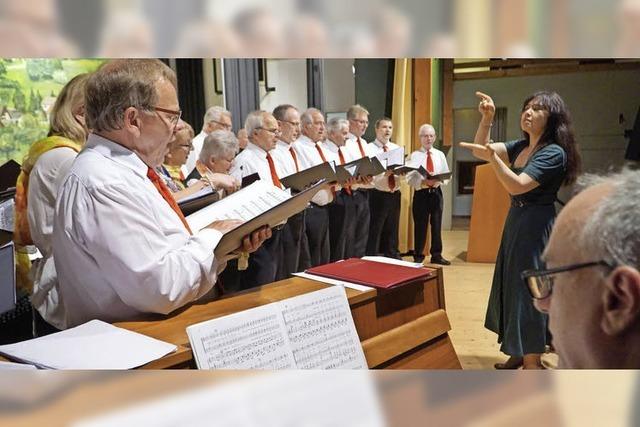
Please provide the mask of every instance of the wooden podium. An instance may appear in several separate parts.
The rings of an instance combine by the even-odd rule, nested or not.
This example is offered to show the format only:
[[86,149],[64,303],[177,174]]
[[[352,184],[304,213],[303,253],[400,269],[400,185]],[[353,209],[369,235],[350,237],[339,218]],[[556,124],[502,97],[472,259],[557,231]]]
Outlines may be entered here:
[[494,263],[499,249],[504,223],[510,206],[510,196],[498,180],[490,164],[476,167],[470,227],[467,252],[467,262],[475,262]]
[[[415,369],[461,369],[460,363],[448,335],[451,328],[445,310],[442,270],[436,269],[435,274],[423,282],[411,284],[384,291],[371,290],[357,291],[349,288],[345,289],[357,332],[362,343],[369,368]],[[144,366],[149,369],[178,368],[194,368],[195,366],[186,331],[186,326],[328,287],[321,282],[295,277],[208,302],[190,305],[169,316],[152,315],[146,320],[116,323],[115,325],[177,345],[177,351]]]

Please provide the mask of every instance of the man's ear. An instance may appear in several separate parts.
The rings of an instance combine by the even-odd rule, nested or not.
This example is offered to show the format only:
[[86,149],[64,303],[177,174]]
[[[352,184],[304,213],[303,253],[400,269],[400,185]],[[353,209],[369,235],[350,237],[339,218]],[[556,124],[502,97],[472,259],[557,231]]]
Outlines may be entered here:
[[626,333],[632,327],[638,324],[640,320],[640,272],[634,268],[629,266],[621,266],[614,269],[605,280],[603,295],[603,310],[601,326],[604,332],[612,337]]
[[138,109],[132,107],[128,107],[124,113],[124,129],[136,137],[140,137],[141,131],[142,121]]

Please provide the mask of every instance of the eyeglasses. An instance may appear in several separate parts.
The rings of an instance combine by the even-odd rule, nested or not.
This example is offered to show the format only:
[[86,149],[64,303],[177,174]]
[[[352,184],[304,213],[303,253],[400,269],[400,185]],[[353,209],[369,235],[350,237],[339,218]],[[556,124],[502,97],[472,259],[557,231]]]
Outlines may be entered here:
[[180,120],[182,112],[181,110],[172,110],[155,106],[153,108],[156,112],[160,111],[165,113],[170,114],[169,122],[173,129],[175,128]]
[[543,299],[551,295],[554,284],[554,276],[557,274],[595,266],[602,266],[612,270],[616,267],[615,266],[603,260],[599,261],[596,261],[574,264],[551,269],[537,269],[527,270],[521,273],[521,277],[525,283],[532,298],[537,299]]
[[351,119],[350,120],[352,121],[362,125],[368,125],[369,123],[369,121],[367,120]]
[[278,128],[270,129],[262,127],[258,127],[255,129],[259,129],[264,130],[274,135],[276,135],[280,134],[280,130]]
[[215,120],[211,120],[208,122],[213,123],[215,123],[219,125],[225,129],[226,130],[231,130],[232,128],[232,124],[222,122]]
[[193,146],[190,144],[180,144],[177,146],[183,147],[181,148],[185,148],[189,151],[192,151],[193,150]]
[[290,124],[295,127],[298,128],[302,125],[301,124],[300,122],[295,122],[286,120],[282,120],[280,121],[285,122],[289,124]]

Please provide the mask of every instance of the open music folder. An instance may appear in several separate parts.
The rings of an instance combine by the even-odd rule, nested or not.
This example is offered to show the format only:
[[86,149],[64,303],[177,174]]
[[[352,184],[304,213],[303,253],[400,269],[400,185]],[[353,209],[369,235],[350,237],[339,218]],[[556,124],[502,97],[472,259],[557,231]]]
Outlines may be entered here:
[[263,180],[259,180],[235,193],[186,217],[189,226],[195,232],[205,228],[215,221],[229,219],[236,219],[244,221],[241,225],[223,235],[215,250],[215,256],[221,258],[233,252],[241,246],[243,238],[264,226],[272,228],[282,223],[292,216],[304,210],[308,205],[312,197],[325,186],[324,180],[293,196],[287,191],[281,189]]
[[367,369],[368,367],[353,320],[344,288],[335,286],[254,308],[190,326],[186,329],[197,366],[201,369]]

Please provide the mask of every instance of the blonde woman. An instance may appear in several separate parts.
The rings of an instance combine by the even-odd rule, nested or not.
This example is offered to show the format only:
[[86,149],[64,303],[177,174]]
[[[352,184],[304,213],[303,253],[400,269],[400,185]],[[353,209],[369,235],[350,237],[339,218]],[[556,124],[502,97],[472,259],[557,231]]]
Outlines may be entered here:
[[[21,173],[17,180],[16,191],[15,223],[14,238],[18,253],[20,277],[24,285],[27,280],[25,274],[28,268],[28,259],[25,252],[21,249],[28,245],[35,245],[43,256],[31,265],[30,278],[33,282],[32,293],[32,305],[42,317],[47,318],[53,326],[57,326],[60,314],[61,302],[58,297],[57,288],[57,276],[54,263],[51,239],[53,228],[53,217],[58,189],[77,154],[83,146],[88,134],[84,119],[84,93],[88,74],[82,74],[75,77],[67,83],[58,96],[50,114],[50,129],[47,137],[34,143],[23,161]],[[54,330],[35,313],[37,332],[44,333]]]

